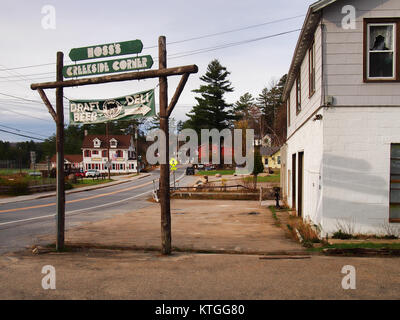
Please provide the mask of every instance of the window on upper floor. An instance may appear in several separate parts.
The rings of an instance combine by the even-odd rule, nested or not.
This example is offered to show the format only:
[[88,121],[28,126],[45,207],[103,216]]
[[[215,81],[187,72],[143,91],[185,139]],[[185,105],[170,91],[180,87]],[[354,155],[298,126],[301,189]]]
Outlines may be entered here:
[[103,158],[107,158],[107,150],[103,150],[102,152],[102,156]]
[[84,152],[84,156],[87,157],[91,157],[91,151],[89,150],[85,150]]
[[309,96],[310,98],[314,95],[316,87],[315,70],[315,44],[314,41],[310,48],[308,53],[309,59]]
[[110,147],[112,148],[116,148],[117,146],[117,140],[113,138],[113,139],[110,140]]
[[298,114],[301,110],[301,81],[300,74],[296,80],[296,113]]
[[101,141],[97,138],[93,140],[94,147],[96,148],[100,147],[101,143]]
[[364,19],[364,82],[395,81],[400,81],[399,50],[399,44],[398,33],[400,25],[400,18],[388,19]]

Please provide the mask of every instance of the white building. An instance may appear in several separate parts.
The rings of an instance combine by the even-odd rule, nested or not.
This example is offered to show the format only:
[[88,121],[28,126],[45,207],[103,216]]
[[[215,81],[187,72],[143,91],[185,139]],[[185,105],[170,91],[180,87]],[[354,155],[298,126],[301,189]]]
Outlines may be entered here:
[[[137,172],[137,160],[132,136],[124,135],[110,135],[108,138],[104,135],[86,135],[82,144],[83,160],[83,164],[84,170],[96,169],[103,173],[108,172],[107,166],[107,162],[111,161],[111,173],[132,173]],[[109,149],[109,156],[106,154]]]
[[287,103],[288,113],[287,141],[284,150],[287,155],[284,164],[285,170],[283,187],[289,206],[296,209],[298,215],[310,219],[316,224],[321,226],[324,233],[331,233],[338,230],[338,222],[356,225],[357,232],[370,233],[381,233],[384,225],[400,228],[400,0],[321,0],[310,6],[295,51],[284,92],[284,99]]

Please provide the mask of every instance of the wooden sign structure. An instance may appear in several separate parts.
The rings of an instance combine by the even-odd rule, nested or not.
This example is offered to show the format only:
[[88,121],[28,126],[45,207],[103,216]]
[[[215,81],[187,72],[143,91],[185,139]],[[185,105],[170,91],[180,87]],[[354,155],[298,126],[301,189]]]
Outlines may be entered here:
[[[198,67],[194,65],[183,66],[171,68],[167,68],[167,63],[166,40],[165,36],[160,36],[158,41],[159,53],[159,70],[154,70],[140,71],[89,78],[84,78],[64,81],[63,76],[63,52],[57,52],[56,76],[56,82],[35,83],[30,85],[32,90],[37,90],[39,94],[56,124],[57,158],[57,183],[56,248],[59,251],[64,249],[65,231],[65,189],[64,182],[65,178],[64,173],[64,122],[63,99],[63,88],[134,80],[138,80],[154,78],[159,78],[159,89],[160,95],[159,99],[160,109],[160,129],[164,132],[166,139],[165,154],[166,158],[163,164],[160,165],[160,194],[161,216],[161,232],[162,254],[167,255],[171,253],[171,225],[170,202],[170,170],[168,161],[169,149],[169,118],[185,86],[190,74],[198,72]],[[168,105],[168,89],[167,76],[182,76],[174,95]],[[56,89],[56,109],[55,111],[44,91],[46,89]]]

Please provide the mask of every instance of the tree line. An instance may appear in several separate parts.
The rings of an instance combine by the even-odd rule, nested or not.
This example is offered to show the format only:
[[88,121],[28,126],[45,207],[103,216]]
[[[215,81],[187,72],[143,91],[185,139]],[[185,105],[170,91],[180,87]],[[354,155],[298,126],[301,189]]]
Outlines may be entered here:
[[[210,62],[204,75],[199,78],[202,82],[199,88],[193,91],[196,95],[196,104],[187,115],[188,119],[184,122],[171,119],[170,124],[178,131],[188,127],[199,133],[201,129],[211,129],[215,128],[219,130],[236,128],[243,129],[253,129],[258,140],[268,134],[272,139],[272,145],[280,146],[286,139],[286,107],[283,103],[282,96],[287,77],[285,74],[277,83],[272,82],[261,91],[258,96],[254,97],[246,91],[233,105],[226,102],[225,94],[235,91],[229,79],[230,72],[216,59]],[[14,160],[20,162],[25,166],[30,166],[30,151],[36,151],[36,162],[42,162],[56,153],[56,138],[54,134],[43,142],[37,143],[33,141],[16,143],[4,142],[0,140],[0,160]],[[140,128],[138,132],[139,142],[139,154],[145,155],[147,144],[145,136],[147,131],[159,127],[159,114],[152,118],[139,120],[108,122],[109,135],[131,134],[135,133],[136,128]],[[106,124],[93,124],[89,125],[75,126],[70,125],[65,128],[65,138],[64,142],[65,154],[81,154],[81,148],[85,133],[106,135]]]

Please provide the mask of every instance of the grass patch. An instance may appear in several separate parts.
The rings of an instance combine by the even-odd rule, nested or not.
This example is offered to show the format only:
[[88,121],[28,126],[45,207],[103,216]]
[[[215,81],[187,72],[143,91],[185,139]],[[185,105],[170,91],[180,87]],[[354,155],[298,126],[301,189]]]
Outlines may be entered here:
[[196,175],[198,175],[215,176],[216,174],[225,175],[233,175],[235,172],[235,170],[215,170],[209,171],[201,170],[203,171],[198,171]]
[[73,188],[77,188],[96,185],[107,183],[114,181],[113,179],[84,179],[82,180],[78,180],[77,183],[72,184]]
[[257,182],[280,182],[280,174],[271,174],[273,175],[265,176],[258,176],[257,178]]

